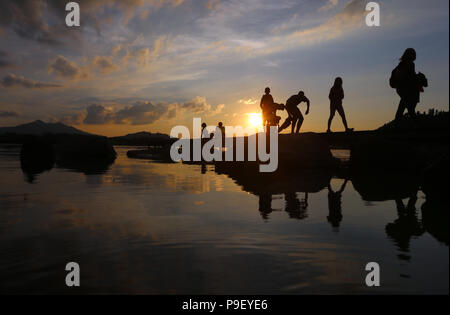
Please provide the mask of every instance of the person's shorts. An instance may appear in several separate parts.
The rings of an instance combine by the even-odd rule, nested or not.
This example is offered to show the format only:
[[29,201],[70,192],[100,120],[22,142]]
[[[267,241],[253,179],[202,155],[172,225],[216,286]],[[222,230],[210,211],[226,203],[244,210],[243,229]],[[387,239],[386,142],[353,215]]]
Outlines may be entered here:
[[299,119],[303,118],[303,116],[301,112],[297,106],[293,107],[287,107],[287,110],[290,118],[293,119]]

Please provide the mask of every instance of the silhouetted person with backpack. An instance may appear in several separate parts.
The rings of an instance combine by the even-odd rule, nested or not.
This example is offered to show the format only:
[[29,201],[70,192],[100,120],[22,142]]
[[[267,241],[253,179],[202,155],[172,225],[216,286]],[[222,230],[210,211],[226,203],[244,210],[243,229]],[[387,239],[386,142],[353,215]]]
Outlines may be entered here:
[[303,91],[301,91],[296,95],[291,96],[287,101],[285,107],[287,111],[289,116],[283,124],[279,129],[279,133],[280,133],[291,125],[291,133],[294,134],[295,128],[297,124],[296,134],[298,134],[302,125],[304,121],[304,117],[297,106],[303,102],[307,102],[307,110],[305,114],[308,115],[310,108],[310,101],[305,95]]
[[395,120],[398,122],[403,116],[404,112],[407,108],[409,116],[416,121],[416,107],[420,100],[420,93],[423,92],[423,88],[429,86],[426,77],[421,73],[417,74],[415,70],[416,51],[412,48],[407,48],[400,59],[400,63],[392,72],[390,80],[390,86],[396,90],[401,99],[396,115]]
[[343,108],[343,100],[344,98],[343,81],[341,77],[336,78],[333,86],[330,91],[329,97],[330,103],[330,116],[328,122],[328,127],[327,132],[331,134],[331,127],[332,121],[335,115],[336,111],[338,112],[342,119],[343,124],[347,132],[353,131],[353,129],[349,128],[347,122],[344,109]]

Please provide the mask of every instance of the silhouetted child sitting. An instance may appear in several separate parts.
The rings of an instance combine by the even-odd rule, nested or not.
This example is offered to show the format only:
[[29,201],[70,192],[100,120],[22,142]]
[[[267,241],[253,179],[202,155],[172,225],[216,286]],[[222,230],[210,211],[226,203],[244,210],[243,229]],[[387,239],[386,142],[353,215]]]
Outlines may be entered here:
[[353,131],[353,129],[348,127],[344,109],[343,108],[344,91],[342,86],[344,81],[339,77],[335,79],[334,86],[331,88],[329,96],[330,102],[330,116],[328,122],[328,127],[327,132],[331,134],[331,127],[332,121],[335,115],[336,111],[338,112],[342,119],[342,121],[347,132]]

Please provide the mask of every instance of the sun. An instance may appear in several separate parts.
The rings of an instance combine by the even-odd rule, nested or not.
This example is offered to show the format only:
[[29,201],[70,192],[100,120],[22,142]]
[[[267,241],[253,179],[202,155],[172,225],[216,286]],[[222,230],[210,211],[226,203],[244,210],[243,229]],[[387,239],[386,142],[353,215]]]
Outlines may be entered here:
[[258,113],[248,113],[249,118],[248,122],[250,126],[255,127],[261,127],[263,124],[262,115]]

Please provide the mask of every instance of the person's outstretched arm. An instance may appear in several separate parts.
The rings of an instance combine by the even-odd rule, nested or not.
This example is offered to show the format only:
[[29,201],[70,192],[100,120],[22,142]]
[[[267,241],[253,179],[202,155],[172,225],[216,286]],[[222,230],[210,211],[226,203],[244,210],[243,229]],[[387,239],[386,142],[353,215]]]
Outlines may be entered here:
[[308,115],[310,110],[310,100],[309,99],[305,97],[305,101],[307,104],[307,110],[305,114]]

